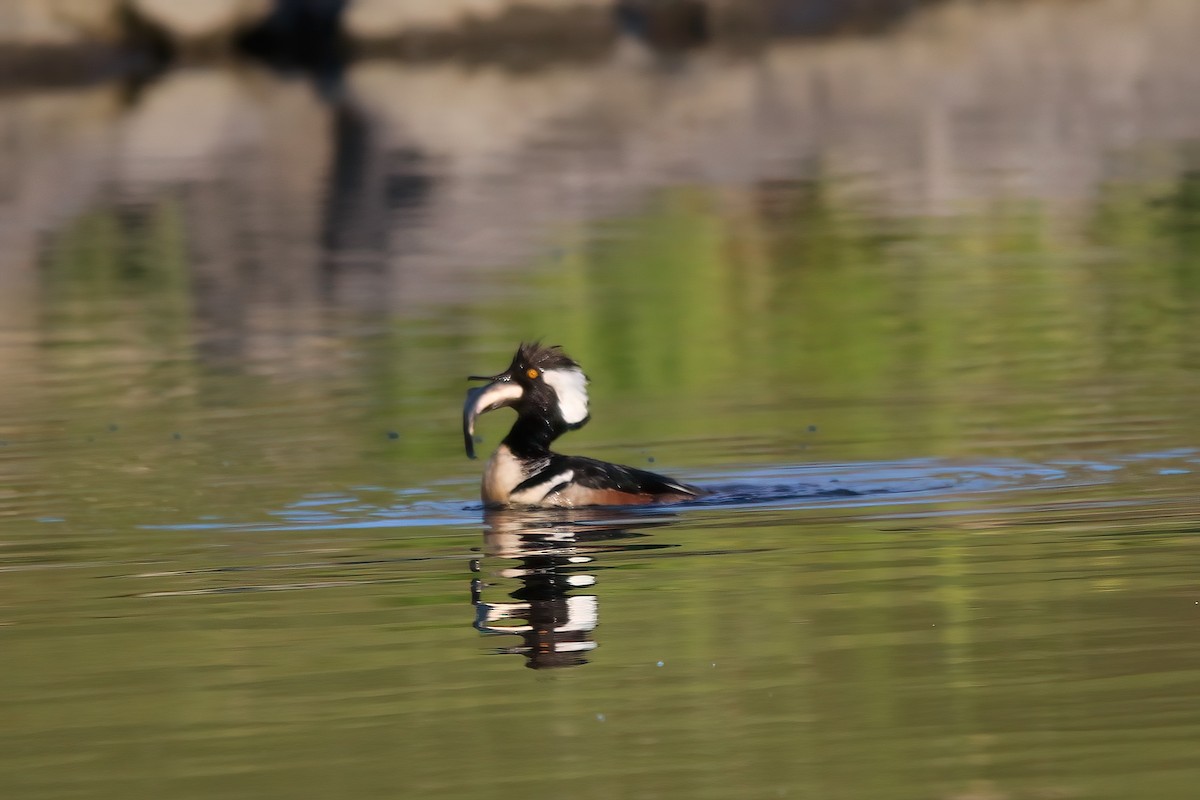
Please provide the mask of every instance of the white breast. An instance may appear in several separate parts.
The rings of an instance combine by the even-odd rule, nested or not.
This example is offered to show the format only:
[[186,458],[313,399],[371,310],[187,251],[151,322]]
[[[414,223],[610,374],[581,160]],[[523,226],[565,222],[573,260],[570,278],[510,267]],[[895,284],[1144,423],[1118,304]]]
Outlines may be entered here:
[[483,502],[487,505],[506,504],[511,491],[524,480],[525,476],[520,462],[506,445],[501,445],[492,455],[486,465],[483,473],[481,491]]
[[505,505],[511,502],[525,502],[524,500],[514,501],[510,496],[513,490],[530,475],[545,467],[546,461],[521,462],[512,452],[507,445],[502,444],[491,456],[485,467],[482,479],[481,494],[484,504],[490,506]]

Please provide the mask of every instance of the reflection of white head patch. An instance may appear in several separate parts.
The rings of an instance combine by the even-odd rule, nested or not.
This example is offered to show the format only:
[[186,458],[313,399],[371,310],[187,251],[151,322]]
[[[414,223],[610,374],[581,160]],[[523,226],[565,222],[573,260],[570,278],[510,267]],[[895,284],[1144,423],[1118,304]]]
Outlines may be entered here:
[[563,420],[570,425],[578,424],[588,417],[588,409],[587,378],[581,370],[572,367],[563,369],[549,369],[544,371],[543,375],[546,382],[555,392],[558,398],[558,407]]

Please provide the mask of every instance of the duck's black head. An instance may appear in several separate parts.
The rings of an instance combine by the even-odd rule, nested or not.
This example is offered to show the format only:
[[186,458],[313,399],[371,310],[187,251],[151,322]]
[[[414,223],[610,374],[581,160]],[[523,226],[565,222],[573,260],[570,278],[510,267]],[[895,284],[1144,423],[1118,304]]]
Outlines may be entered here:
[[562,433],[582,426],[589,420],[587,380],[579,365],[558,346],[545,346],[535,342],[520,344],[508,369],[494,376],[471,376],[470,380],[486,380],[488,384],[468,391],[463,413],[464,444],[469,457],[474,458],[474,423],[480,415],[502,407],[514,407],[518,414],[518,422],[510,436],[517,434],[519,428],[545,445]]

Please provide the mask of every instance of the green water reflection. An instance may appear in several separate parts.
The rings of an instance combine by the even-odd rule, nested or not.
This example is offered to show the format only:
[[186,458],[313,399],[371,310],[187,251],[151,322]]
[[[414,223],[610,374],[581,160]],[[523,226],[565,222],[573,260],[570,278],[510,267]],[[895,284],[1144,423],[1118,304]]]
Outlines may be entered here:
[[[366,317],[322,308],[265,308],[236,321],[211,317],[189,276],[185,237],[169,200],[129,220],[110,210],[78,220],[48,251],[37,347],[27,367],[41,378],[38,408],[61,406],[79,432],[139,418],[130,435],[144,435],[169,453],[228,450],[222,420],[205,412],[225,405],[278,420],[338,409],[264,443],[279,461],[342,461],[352,471],[363,450],[384,461],[409,486],[464,476],[448,421],[463,375],[505,362],[514,342],[541,335],[566,344],[593,376],[597,422],[569,439],[575,448],[618,448],[627,459],[651,444],[674,442],[693,464],[728,464],[730,452],[702,442],[732,436],[755,445],[736,449],[738,461],[788,457],[809,440],[808,427],[819,422],[833,457],[994,454],[1123,452],[1192,443],[1198,420],[1198,251],[1192,247],[1195,181],[1189,172],[1174,186],[1109,186],[1087,214],[1065,219],[1031,202],[956,218],[882,218],[837,197],[838,181],[780,183],[737,191],[670,190],[645,215],[603,222],[601,239],[581,229],[531,272],[501,274],[477,303],[430,308],[420,319]],[[349,482],[372,482],[373,462]],[[165,441],[174,432],[186,437],[186,446]],[[71,381],[85,369],[85,386]]]
[[[1200,562],[1200,186],[1189,139],[1148,142],[1102,157],[1094,189],[1064,198],[999,190],[936,210],[897,203],[889,176],[809,162],[767,180],[668,180],[627,203],[520,230],[533,254],[430,288],[417,268],[387,271],[379,251],[336,252],[311,240],[313,209],[220,208],[230,171],[99,195],[46,229],[31,260],[0,255],[0,277],[33,276],[0,322],[0,686],[0,794],[23,798],[391,796],[966,798],[1189,798],[1195,793],[1200,722],[1200,599],[1192,565]],[[466,375],[503,367],[517,341],[540,336],[565,346],[591,374],[593,422],[563,440],[561,449],[661,470],[717,489],[717,503],[630,517],[485,520],[476,500],[479,464],[463,458],[458,423]],[[411,181],[390,225],[418,236],[449,175]],[[279,263],[310,248],[319,270],[280,271]],[[245,221],[254,237],[208,228],[213,219]],[[481,422],[488,446],[504,434],[499,413]],[[368,303],[329,290],[360,281]],[[480,632],[527,623],[526,636]]]

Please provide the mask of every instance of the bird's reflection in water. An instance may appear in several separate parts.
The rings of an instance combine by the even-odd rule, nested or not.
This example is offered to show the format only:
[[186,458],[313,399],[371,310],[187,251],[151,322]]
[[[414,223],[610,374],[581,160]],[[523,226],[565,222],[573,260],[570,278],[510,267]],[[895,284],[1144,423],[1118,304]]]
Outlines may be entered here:
[[[483,557],[472,562],[472,570],[479,574],[472,580],[471,595],[475,613],[474,627],[485,635],[519,636],[521,642],[498,648],[492,652],[524,655],[528,668],[537,669],[577,666],[588,663],[588,653],[598,646],[592,637],[599,620],[599,596],[581,591],[596,585],[595,572],[605,568],[595,560],[602,553],[665,548],[673,545],[641,542],[647,534],[630,529],[634,525],[642,529],[668,524],[663,519],[615,520],[596,511],[578,509],[534,512],[494,511],[485,514]],[[504,596],[505,584],[515,580],[518,585]],[[484,597],[494,593],[507,599],[490,601]],[[493,577],[504,580],[493,583],[488,580]]]

